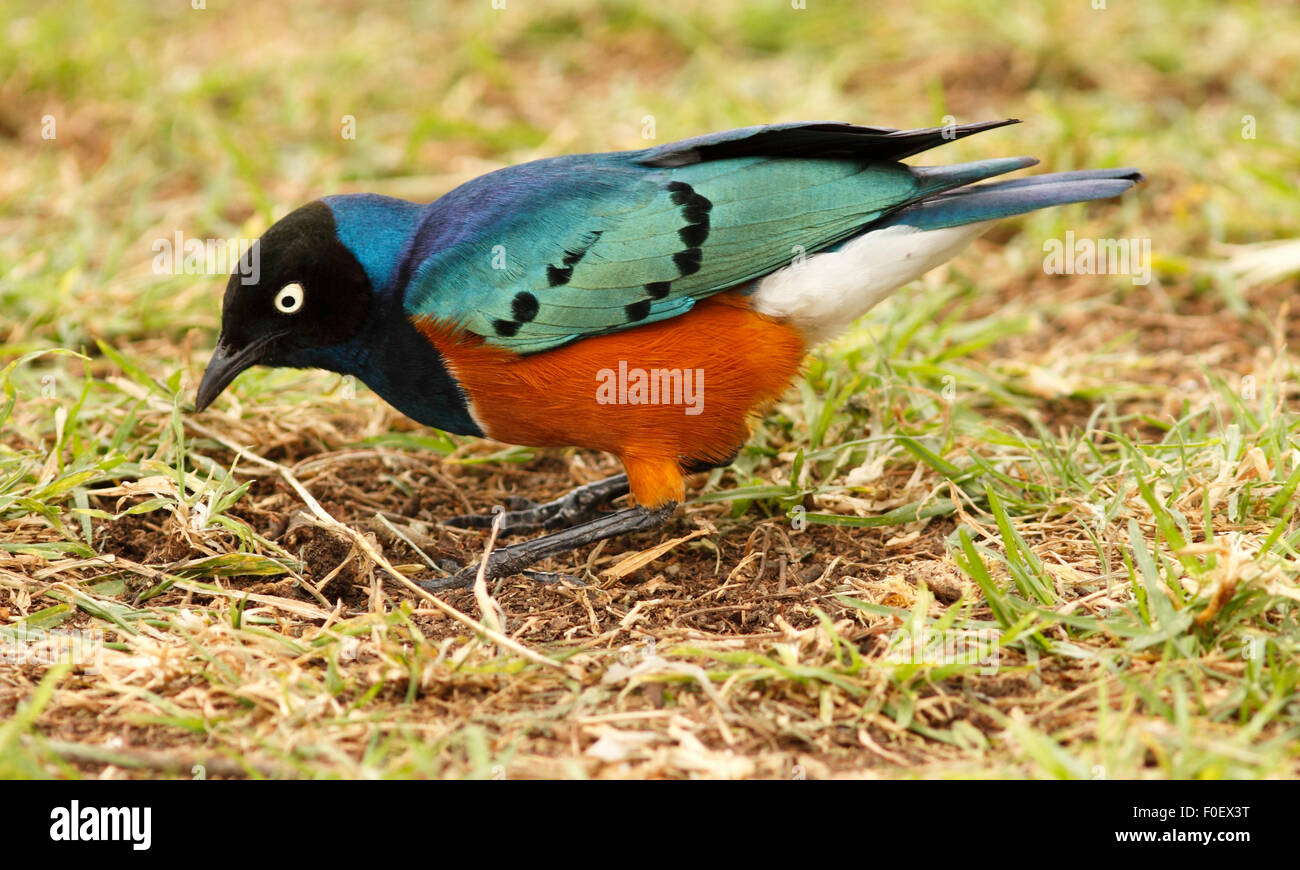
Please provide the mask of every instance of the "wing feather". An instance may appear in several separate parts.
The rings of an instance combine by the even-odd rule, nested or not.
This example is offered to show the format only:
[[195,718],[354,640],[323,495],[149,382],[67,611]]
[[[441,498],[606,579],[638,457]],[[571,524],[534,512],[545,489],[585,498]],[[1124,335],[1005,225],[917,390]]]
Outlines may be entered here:
[[[462,186],[430,206],[409,256],[414,262],[404,301],[408,313],[450,323],[518,354],[547,350],[585,336],[621,330],[686,313],[697,300],[744,283],[788,264],[795,256],[835,245],[890,213],[953,185],[944,174],[915,171],[897,162],[898,155],[938,144],[939,131],[899,131],[820,123],[734,131],[643,151],[555,158],[501,170]],[[961,135],[991,126],[971,124]]]

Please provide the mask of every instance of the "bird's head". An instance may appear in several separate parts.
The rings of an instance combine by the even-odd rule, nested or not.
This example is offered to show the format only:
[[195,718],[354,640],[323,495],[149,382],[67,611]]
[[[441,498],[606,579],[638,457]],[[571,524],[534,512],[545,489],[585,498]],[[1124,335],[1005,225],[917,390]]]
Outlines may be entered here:
[[341,240],[334,210],[323,201],[316,201],[295,210],[269,228],[248,251],[226,286],[220,338],[198,388],[196,410],[202,411],[243,371],[255,365],[282,366],[321,365],[333,349],[343,347],[361,330],[375,298],[373,280],[351,249]]

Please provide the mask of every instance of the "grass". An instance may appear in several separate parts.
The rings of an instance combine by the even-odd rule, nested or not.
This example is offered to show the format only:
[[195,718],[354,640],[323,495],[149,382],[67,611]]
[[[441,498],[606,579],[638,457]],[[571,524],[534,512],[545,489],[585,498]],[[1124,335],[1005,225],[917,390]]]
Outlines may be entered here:
[[[1300,27],[1284,3],[990,4],[948,0],[889,15],[842,2],[665,4],[627,2],[392,6],[265,4],[258,14],[86,2],[0,6],[0,641],[30,652],[34,629],[102,631],[100,668],[7,664],[0,668],[0,777],[817,777],[1290,778],[1300,773],[1300,527],[1295,514],[1300,457],[1295,248],[1270,243],[1300,237],[1300,82],[1293,50]],[[440,527],[438,518],[520,494],[545,497],[614,468],[595,453],[537,451],[447,436],[403,421],[360,385],[318,372],[250,372],[206,415],[185,413],[219,323],[220,275],[154,273],[158,238],[253,238],[290,208],[324,193],[365,190],[426,200],[491,167],[557,153],[626,148],[744,124],[823,117],[899,126],[940,124],[945,114],[966,121],[1013,115],[1027,123],[946,146],[935,162],[1034,153],[1048,170],[1139,165],[1151,181],[1119,201],[1056,209],[1005,222],[961,257],[908,288],[810,358],[805,376],[763,420],[733,467],[713,473],[670,529],[581,553],[554,568],[591,573],[588,587],[503,583],[486,600],[464,591],[427,601],[400,578],[433,576],[439,558],[473,559],[485,538]],[[1044,239],[1150,238],[1154,278],[1043,274]],[[993,639],[998,664],[905,655],[906,638]],[[670,540],[677,542],[645,565],[623,561]]]

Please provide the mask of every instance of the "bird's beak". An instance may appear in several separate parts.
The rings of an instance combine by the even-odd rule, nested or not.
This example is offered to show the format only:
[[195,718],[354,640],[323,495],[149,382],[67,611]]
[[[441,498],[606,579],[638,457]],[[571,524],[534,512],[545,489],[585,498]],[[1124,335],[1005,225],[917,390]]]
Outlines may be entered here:
[[207,408],[224,389],[242,372],[259,362],[264,349],[278,336],[270,336],[240,349],[234,349],[222,338],[216,347],[198,387],[194,411],[200,412]]

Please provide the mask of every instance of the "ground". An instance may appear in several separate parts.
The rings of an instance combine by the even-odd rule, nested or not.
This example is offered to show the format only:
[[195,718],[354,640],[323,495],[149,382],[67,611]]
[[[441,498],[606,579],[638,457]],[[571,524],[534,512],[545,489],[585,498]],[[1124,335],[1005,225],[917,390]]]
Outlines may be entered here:
[[[1300,525],[1297,521],[1300,219],[1300,23],[1285,2],[1000,3],[947,0],[887,13],[838,2],[467,4],[259,4],[257,17],[208,2],[203,9],[0,2],[0,652],[0,777],[887,777],[1264,778],[1300,774]],[[205,414],[187,411],[220,321],[221,270],[171,261],[164,239],[253,238],[289,209],[324,193],[368,190],[425,201],[490,168],[552,154],[636,147],[739,125],[820,117],[910,127],[1012,116],[1026,123],[945,146],[922,163],[1033,153],[1047,170],[1138,165],[1150,180],[1121,199],[1010,219],[810,357],[803,378],[762,417],[734,466],[694,479],[689,502],[666,529],[594,547],[548,564],[584,582],[540,585],[521,579],[430,597],[411,586],[442,560],[474,561],[488,538],[438,521],[522,496],[543,499],[618,470],[609,457],[582,451],[538,451],[443,434],[408,422],[359,384],[320,372],[251,371]],[[1150,248],[1150,276],[1048,273],[1050,239],[1122,240]],[[50,644],[76,630],[99,659],[51,665]]]

